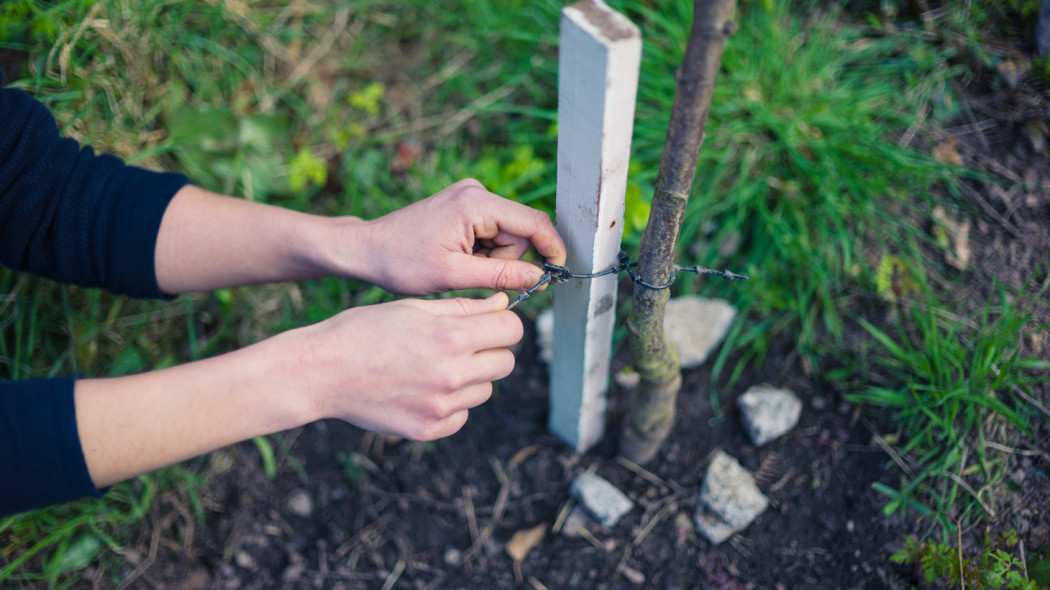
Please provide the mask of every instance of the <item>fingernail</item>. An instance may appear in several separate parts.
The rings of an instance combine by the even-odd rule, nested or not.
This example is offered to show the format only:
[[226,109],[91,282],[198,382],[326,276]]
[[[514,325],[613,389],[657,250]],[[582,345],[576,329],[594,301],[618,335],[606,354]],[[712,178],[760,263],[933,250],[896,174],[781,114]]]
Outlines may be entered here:
[[497,293],[490,296],[483,301],[486,303],[495,303],[502,295],[502,293]]
[[540,269],[534,268],[528,272],[527,278],[530,284],[530,286],[541,281],[544,273]]

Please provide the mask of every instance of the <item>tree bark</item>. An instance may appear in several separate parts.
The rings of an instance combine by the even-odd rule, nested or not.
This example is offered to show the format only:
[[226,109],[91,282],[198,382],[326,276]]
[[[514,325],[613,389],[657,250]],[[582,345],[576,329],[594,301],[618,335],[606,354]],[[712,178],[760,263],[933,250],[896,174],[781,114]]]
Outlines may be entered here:
[[[643,280],[652,285],[666,285],[673,276],[674,256],[704,134],[704,129],[726,40],[737,29],[733,18],[736,0],[695,0],[693,20],[683,63],[677,75],[677,86],[652,204],[651,213],[641,240],[638,271]],[[627,322],[632,360],[641,378],[630,402],[620,442],[620,455],[638,464],[644,464],[653,458],[670,431],[674,419],[676,398],[681,384],[680,361],[676,350],[667,341],[663,324],[669,289],[656,290],[635,284],[632,311]]]

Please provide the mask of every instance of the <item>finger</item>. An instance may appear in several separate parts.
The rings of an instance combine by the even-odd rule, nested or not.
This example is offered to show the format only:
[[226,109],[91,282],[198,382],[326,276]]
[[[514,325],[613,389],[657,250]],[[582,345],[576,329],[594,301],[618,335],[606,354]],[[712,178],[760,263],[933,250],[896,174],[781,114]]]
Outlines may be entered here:
[[[456,316],[446,316],[441,326],[438,345],[449,354],[473,354],[491,349],[509,348],[519,342],[523,336],[524,330],[521,318],[513,312],[506,310],[507,296],[501,293],[489,299],[503,304],[496,310],[462,317]],[[473,358],[469,358],[467,367],[460,373],[461,383],[471,383],[479,381],[487,381],[504,376],[492,377],[489,372],[478,370]]]
[[456,255],[455,263],[448,272],[447,279],[452,289],[484,288],[502,290],[524,290],[538,283],[543,275],[543,271],[535,265],[519,260],[494,257]]
[[477,240],[474,249],[474,254],[503,259],[520,259],[532,246],[531,242],[526,238],[517,236],[501,231],[495,237]]
[[438,421],[428,422],[424,424],[417,430],[412,430],[407,433],[408,438],[417,441],[431,441],[450,436],[460,430],[466,422],[468,417],[468,410],[464,409]]
[[491,385],[491,382],[500,380],[508,376],[513,372],[516,360],[514,354],[507,348],[491,348],[474,353],[469,371],[474,374],[473,382]]
[[[565,245],[556,231],[547,214],[522,204],[511,201],[493,193],[488,193],[491,199],[488,204],[486,219],[481,223],[475,225],[475,234],[484,237],[491,237],[503,232],[529,240],[539,253],[554,264],[564,265],[567,253]],[[491,224],[495,224],[495,233]]]
[[491,381],[485,381],[461,389],[454,393],[449,395],[454,398],[454,406],[457,410],[452,415],[461,411],[477,407],[488,401],[491,397],[493,390]]
[[402,299],[399,303],[409,305],[436,315],[444,316],[465,317],[505,310],[509,300],[505,293],[497,293],[485,299],[455,298],[427,300],[417,299]]

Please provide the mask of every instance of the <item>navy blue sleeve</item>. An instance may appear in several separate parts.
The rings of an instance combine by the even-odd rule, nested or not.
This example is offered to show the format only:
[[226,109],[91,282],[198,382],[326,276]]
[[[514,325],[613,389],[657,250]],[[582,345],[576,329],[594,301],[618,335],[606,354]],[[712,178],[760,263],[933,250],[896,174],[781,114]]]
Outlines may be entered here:
[[0,88],[0,264],[19,270],[26,270],[61,282],[96,287],[137,297],[161,297],[153,264],[157,236],[165,208],[177,191],[187,184],[187,178],[178,174],[153,172],[125,165],[118,157],[95,154],[91,148],[59,135],[55,120],[45,106],[20,90]]
[[0,516],[29,510],[85,497],[100,497],[100,493],[91,480],[82,452],[76,422],[73,395],[74,377],[56,379],[0,382]]
[[[61,282],[95,287],[139,297],[162,297],[156,280],[154,256],[161,219],[170,200],[188,181],[182,175],[151,172],[126,165],[116,157],[95,154],[91,148],[60,137],[56,123],[47,108],[20,90],[2,88],[3,80],[0,72],[0,263],[13,269],[32,272]],[[0,516],[99,494],[89,477],[78,435],[73,394],[74,378],[0,383]]]

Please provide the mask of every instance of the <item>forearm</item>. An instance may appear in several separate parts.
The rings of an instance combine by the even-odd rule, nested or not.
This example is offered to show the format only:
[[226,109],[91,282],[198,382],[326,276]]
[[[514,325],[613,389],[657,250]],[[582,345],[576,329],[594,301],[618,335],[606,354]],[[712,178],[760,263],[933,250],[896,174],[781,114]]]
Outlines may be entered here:
[[306,393],[310,390],[305,377],[297,372],[295,359],[278,351],[277,337],[248,348],[217,357],[155,372],[117,378],[79,380],[74,391],[77,427],[86,463],[93,482],[101,487],[249,438],[298,426],[315,419],[314,403]]
[[491,394],[491,382],[511,373],[515,359],[507,347],[521,340],[521,320],[506,308],[507,296],[498,294],[487,299],[400,300],[386,304],[350,309],[324,322],[286,332],[239,351],[182,366],[134,376],[76,382],[73,394],[80,445],[91,481],[99,488],[251,437],[295,427],[322,418],[339,418],[364,428],[420,440],[431,440],[452,434],[462,426],[468,410],[484,402]]
[[157,281],[163,292],[172,294],[257,283],[314,278],[325,276],[357,276],[353,261],[364,257],[355,256],[357,233],[354,227],[364,222],[352,217],[327,218],[293,211],[273,206],[215,194],[190,184],[178,192],[165,212],[158,235],[155,256]]

